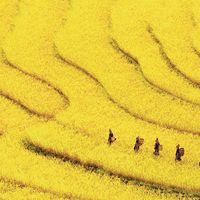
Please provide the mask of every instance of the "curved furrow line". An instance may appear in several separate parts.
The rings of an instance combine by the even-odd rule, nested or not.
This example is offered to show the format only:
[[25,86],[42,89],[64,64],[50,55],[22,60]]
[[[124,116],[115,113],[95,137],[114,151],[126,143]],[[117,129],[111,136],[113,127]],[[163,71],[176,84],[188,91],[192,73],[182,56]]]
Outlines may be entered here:
[[48,87],[52,89],[62,97],[64,102],[65,102],[65,105],[69,105],[70,103],[69,99],[68,98],[60,89],[56,87],[52,84],[44,79],[43,79],[36,75],[25,71],[8,60],[6,54],[2,49],[1,52],[2,50],[1,54],[3,59],[4,64],[8,65],[7,66],[17,70],[18,71],[24,74],[25,75],[30,77],[34,79],[35,80],[39,81],[44,84],[48,86]]
[[190,17],[193,28],[194,27],[198,26],[197,25],[197,23],[195,18],[194,13],[191,13]]
[[168,67],[173,70],[176,74],[184,79],[190,84],[194,87],[199,88],[200,88],[200,83],[194,80],[187,76],[188,75],[184,73],[179,69],[177,67],[171,60],[167,54],[164,50],[164,47],[160,40],[158,38],[153,31],[152,27],[150,25],[147,27],[147,31],[150,35],[153,41],[159,46],[160,54],[165,61]]
[[[200,59],[200,52],[193,44],[191,47],[193,51],[194,55],[195,53]],[[191,17],[191,21],[194,28],[195,26],[196,28],[197,24],[194,14],[192,12]]]
[[29,114],[32,115],[36,116],[40,118],[43,118],[49,120],[55,118],[53,117],[55,116],[44,113],[40,113],[32,109],[31,109],[25,105],[19,100],[17,100],[5,92],[1,90],[0,91],[0,95],[5,98],[12,102],[14,104],[18,106]]
[[118,52],[122,53],[123,57],[125,57],[128,62],[128,63],[133,64],[135,65],[135,69],[138,70],[140,70],[143,75],[143,72],[141,68],[139,68],[140,64],[137,58],[133,56],[128,52],[121,48],[118,43],[114,38],[111,38],[110,44],[112,47],[114,49]]
[[196,54],[200,59],[200,52],[196,47],[192,46],[192,49],[195,55]]
[[[59,53],[57,48],[55,44],[54,43],[55,58],[61,61],[63,62],[61,63],[68,64],[70,66],[71,66],[80,71],[86,75],[91,79],[100,85],[101,87],[105,89],[101,82],[94,76],[88,72],[88,71],[76,64],[70,60],[65,58]],[[107,94],[107,91],[106,92]]]
[[59,152],[52,149],[45,148],[40,145],[27,140],[24,140],[23,142],[26,149],[32,152],[40,155],[58,159],[63,161],[64,162],[68,162],[76,166],[79,166],[87,170],[87,171],[91,171],[96,173],[100,173],[99,171],[103,172],[106,175],[112,177],[119,178],[122,182],[126,184],[131,183],[134,185],[144,186],[148,189],[155,190],[160,190],[169,193],[182,194],[182,196],[193,197],[195,197],[200,198],[200,189],[199,191],[193,190],[195,191],[187,191],[183,189],[172,184],[165,185],[152,181],[148,181],[142,178],[138,177],[124,175],[123,173],[115,173],[108,169],[105,169],[104,166],[99,165],[95,163],[89,162],[84,162],[80,159],[76,157],[71,157],[70,155]]
[[[113,99],[104,86],[98,79],[86,70],[70,60],[63,57],[59,52],[55,44],[54,43],[55,57],[55,58],[59,60],[63,63],[69,65],[67,66],[71,66],[80,71],[90,78],[98,84],[104,90],[105,94],[110,101],[126,113],[133,117],[137,120],[137,119],[147,123],[151,124],[155,126],[158,126],[165,129],[171,129],[175,131],[177,131],[181,133],[189,133],[195,135],[200,135],[200,132],[193,131],[185,129],[182,129],[178,127],[170,125],[160,123],[152,119],[149,119],[142,116],[129,110],[127,107],[122,105]],[[127,58],[131,60],[128,62],[137,63],[137,59],[136,61],[133,57],[129,57]],[[124,55],[128,55],[130,54],[126,54]]]
[[127,61],[128,63],[133,64],[135,65],[135,69],[140,72],[145,81],[147,82],[152,89],[156,90],[156,92],[161,93],[172,96],[173,98],[178,99],[184,102],[189,103],[195,106],[200,106],[200,103],[197,103],[183,98],[170,92],[167,90],[155,84],[145,76],[139,62],[138,62],[137,58],[133,57],[130,53],[125,51],[125,50],[121,48],[115,39],[111,38],[111,42],[110,43],[113,48],[114,49],[118,52],[120,52]]
[[21,181],[17,181],[19,180],[12,179],[5,177],[1,176],[3,177],[0,177],[0,181],[3,181],[5,183],[11,184],[18,187],[22,189],[26,187],[42,193],[51,194],[56,197],[69,199],[76,200],[74,199],[79,200],[91,200],[93,199],[83,198],[77,197],[71,194],[65,193],[61,193],[47,189],[31,184],[24,183]]

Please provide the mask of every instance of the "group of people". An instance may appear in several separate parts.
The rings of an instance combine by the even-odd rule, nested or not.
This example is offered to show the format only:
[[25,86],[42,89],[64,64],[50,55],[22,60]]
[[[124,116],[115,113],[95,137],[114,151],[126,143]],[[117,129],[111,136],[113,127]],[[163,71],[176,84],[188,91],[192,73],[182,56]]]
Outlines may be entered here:
[[[156,156],[159,156],[160,154],[161,149],[162,151],[162,145],[160,143],[158,138],[156,138],[154,146],[154,150],[153,154]],[[179,144],[176,147],[175,160],[177,161],[181,161],[181,157],[184,156],[184,148],[181,148]],[[134,151],[137,152],[139,151],[141,145],[142,146],[144,142],[144,139],[139,137],[140,136],[136,137],[136,141],[134,147]],[[114,136],[114,135],[111,129],[109,129],[109,131],[108,144],[110,145],[117,139]]]

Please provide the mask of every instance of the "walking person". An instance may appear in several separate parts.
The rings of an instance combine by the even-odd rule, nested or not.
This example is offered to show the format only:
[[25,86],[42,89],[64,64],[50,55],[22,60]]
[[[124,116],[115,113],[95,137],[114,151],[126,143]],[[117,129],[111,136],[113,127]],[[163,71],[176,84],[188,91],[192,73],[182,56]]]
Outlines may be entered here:
[[139,137],[138,135],[136,138],[136,141],[134,147],[134,151],[137,152],[138,152],[140,147],[143,143],[144,141],[144,139]]
[[180,147],[179,143],[176,147],[176,152],[175,156],[176,156],[175,160],[177,161],[181,161],[182,160],[181,157],[184,156],[184,148],[180,148]]
[[160,151],[162,146],[161,145],[158,139],[159,138],[156,138],[154,148],[154,153],[153,154],[157,156],[159,156],[159,151]]
[[108,144],[111,145],[116,139],[114,136],[114,135],[111,129],[109,129],[109,135],[108,140]]

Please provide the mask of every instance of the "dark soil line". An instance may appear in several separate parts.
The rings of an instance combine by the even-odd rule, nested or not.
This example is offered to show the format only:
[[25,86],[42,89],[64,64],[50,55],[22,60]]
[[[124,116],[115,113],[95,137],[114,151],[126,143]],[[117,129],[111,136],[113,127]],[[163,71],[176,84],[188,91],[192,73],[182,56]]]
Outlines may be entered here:
[[8,94],[3,91],[0,90],[0,95],[12,102],[14,104],[18,106],[29,114],[32,115],[34,115],[40,118],[44,118],[49,120],[54,118],[54,116],[53,115],[49,115],[45,113],[41,113],[37,112],[36,111],[29,108],[25,105],[19,100],[17,100],[13,98]]
[[200,191],[196,191],[194,190],[193,192],[189,191],[185,191],[183,188],[172,185],[165,185],[151,181],[147,181],[139,177],[127,176],[121,173],[116,173],[104,168],[103,166],[95,164],[96,163],[84,162],[79,159],[79,158],[75,157],[71,157],[70,155],[55,151],[51,149],[47,149],[43,147],[42,147],[38,144],[34,144],[34,143],[24,139],[23,143],[26,149],[40,155],[48,157],[55,158],[62,160],[64,162],[68,162],[74,165],[82,167],[86,170],[89,171],[94,172],[98,174],[103,174],[111,177],[118,178],[124,183],[126,184],[131,183],[135,185],[141,186],[145,186],[147,189],[154,190],[159,190],[166,193],[173,193],[178,195],[180,194],[183,196],[188,197],[192,197],[196,198],[196,197],[200,198]]
[[[138,114],[131,111],[126,107],[120,104],[112,98],[110,94],[108,93],[106,89],[100,81],[90,73],[86,70],[73,62],[72,61],[65,58],[59,53],[57,48],[55,45],[55,58],[68,65],[69,66],[71,66],[80,71],[84,74],[90,78],[94,81],[101,87],[103,88],[106,95],[109,100],[119,108],[129,115],[133,117],[137,120],[141,120],[141,121],[155,125],[165,129],[169,129],[180,132],[181,133],[189,133],[195,135],[200,135],[200,132],[193,131],[191,130],[181,129],[175,126],[164,124],[157,122],[156,120],[148,119]],[[135,59],[133,57],[129,57],[130,61],[129,62],[135,63]]]
[[192,14],[191,12],[190,17],[192,24],[192,26],[195,27],[197,26],[197,23],[193,12]]
[[58,53],[58,51],[56,47],[54,45],[55,53],[56,51],[55,56],[55,58],[61,61],[65,64],[69,64],[67,65],[71,66],[80,71],[86,75],[91,79],[97,83],[103,88],[105,89],[104,87],[98,79],[88,72],[88,71],[74,63],[70,60],[66,59]]
[[163,44],[161,42],[158,38],[154,33],[152,28],[150,25],[147,27],[147,31],[150,35],[153,41],[159,46],[160,52],[160,53],[162,57],[165,61],[168,67],[173,70],[176,74],[184,79],[190,84],[194,87],[199,88],[200,88],[200,83],[194,80],[189,77],[179,69],[177,67],[171,60],[167,54],[164,50]]
[[123,110],[128,114],[138,120],[140,120],[147,123],[157,126],[164,129],[176,131],[183,134],[186,133],[196,135],[200,135],[200,132],[196,132],[191,130],[186,129],[182,129],[172,125],[163,124],[156,121],[157,120],[148,119],[136,113],[134,113],[124,106],[119,104],[119,103],[114,100],[109,98],[110,101],[114,103],[114,104],[118,106],[118,108],[122,109]]
[[135,66],[137,71],[139,71],[144,79],[152,89],[161,94],[162,93],[166,95],[172,96],[174,98],[181,101],[191,104],[195,106],[200,106],[200,103],[196,103],[192,101],[188,100],[176,95],[175,94],[168,91],[163,88],[156,85],[152,82],[145,76],[141,67],[136,57],[135,59],[131,54],[127,52],[119,46],[119,45],[115,39],[111,38],[111,42],[110,43],[113,48],[118,52],[122,54],[125,59],[126,59],[128,63],[136,65]]
[[5,177],[0,177],[0,181],[1,181],[5,183],[10,184],[14,186],[16,186],[22,189],[27,187],[28,188],[32,189],[36,191],[41,192],[45,194],[50,194],[57,197],[61,198],[65,198],[73,200],[91,200],[93,199],[88,199],[74,196],[74,195],[66,193],[65,195],[65,193],[61,193],[53,191],[48,189],[42,188],[42,187],[30,184],[23,183],[22,181],[17,181],[19,180],[12,179]]
[[63,90],[61,90],[53,85],[47,81],[34,74],[32,74],[28,72],[24,71],[24,70],[17,66],[7,59],[6,53],[2,50],[2,55],[4,62],[7,66],[12,68],[24,74],[25,75],[30,77],[37,81],[38,81],[47,86],[53,90],[57,93],[62,97],[64,102],[65,102],[65,105],[69,105],[70,103],[69,99],[68,98],[62,91]]
[[140,71],[143,75],[143,72],[141,68],[140,69],[140,64],[137,58],[132,55],[128,52],[121,48],[117,41],[113,38],[110,38],[110,44],[114,50],[118,52],[119,54],[120,52],[125,59],[126,59],[129,64],[134,64],[136,70],[140,70]]
[[195,54],[200,58],[200,52],[196,47],[192,46],[192,49]]
[[[111,38],[111,42],[110,43],[113,48],[114,49],[118,52],[122,54],[125,59],[126,59],[128,63],[133,64],[135,65],[135,69],[140,72],[145,81],[147,82],[152,89],[159,93],[161,93],[172,96],[174,99],[182,101],[190,104],[199,108],[200,104],[187,100],[172,93],[156,85],[149,80],[144,74],[140,66],[138,59],[134,57],[128,52],[121,48],[115,39]],[[146,121],[149,123],[158,125],[159,126],[168,129],[172,129],[180,132],[184,132],[191,133],[194,135],[200,135],[200,132],[190,131],[192,130],[181,129],[177,127],[171,125],[163,124],[159,123],[154,120],[147,119],[135,113],[139,119]],[[129,111],[125,108],[121,108],[124,109],[126,109],[127,113]],[[122,106],[122,107],[124,106],[120,105],[118,106]]]

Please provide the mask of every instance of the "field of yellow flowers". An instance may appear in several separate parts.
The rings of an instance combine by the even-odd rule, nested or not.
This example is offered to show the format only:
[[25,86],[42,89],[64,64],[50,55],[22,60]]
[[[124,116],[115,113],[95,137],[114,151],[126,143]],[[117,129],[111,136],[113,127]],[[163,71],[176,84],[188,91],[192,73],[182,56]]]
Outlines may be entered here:
[[[0,7],[0,161],[0,200],[117,200],[176,200],[180,199],[195,200],[200,199],[200,78],[200,0],[100,0],[0,0]],[[185,154],[181,162],[175,162],[175,153],[177,143],[185,148]],[[135,139],[138,135],[144,139],[144,143],[137,154],[133,149]],[[157,137],[164,148],[157,157],[153,155],[154,144]],[[108,135],[110,127],[117,139],[110,147],[107,143]]]

